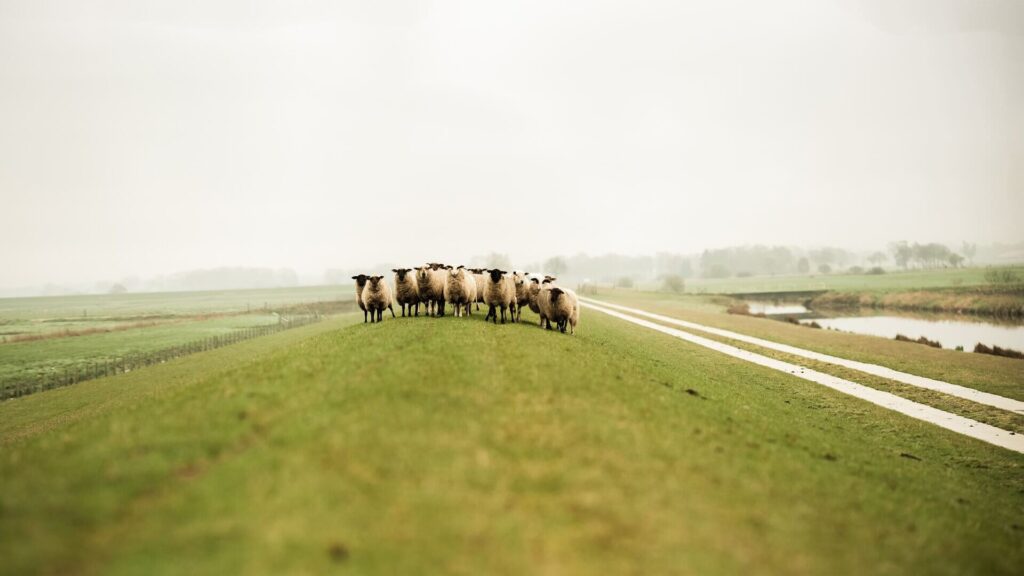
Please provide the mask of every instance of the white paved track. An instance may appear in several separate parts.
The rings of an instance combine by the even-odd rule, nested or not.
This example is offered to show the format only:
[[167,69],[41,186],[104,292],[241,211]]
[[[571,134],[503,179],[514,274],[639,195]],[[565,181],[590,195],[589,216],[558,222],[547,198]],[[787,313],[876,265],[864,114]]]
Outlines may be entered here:
[[687,328],[697,330],[801,357],[845,367],[917,387],[941,392],[949,395],[1024,415],[1024,401],[1009,398],[942,381],[898,371],[887,367],[828,355],[766,340],[730,331],[681,320],[632,308],[581,297],[582,302],[625,312],[637,316],[641,316]]
[[[1020,453],[1024,453],[1024,436],[906,399],[898,396],[834,376],[744,350],[740,348],[659,324],[617,311],[611,307],[632,311],[636,309],[607,304],[587,298],[580,298],[581,302],[585,307],[725,354],[730,356],[793,375],[799,378],[814,382],[900,413],[982,441]],[[637,309],[634,314],[658,317]],[[727,331],[720,331],[741,336]]]

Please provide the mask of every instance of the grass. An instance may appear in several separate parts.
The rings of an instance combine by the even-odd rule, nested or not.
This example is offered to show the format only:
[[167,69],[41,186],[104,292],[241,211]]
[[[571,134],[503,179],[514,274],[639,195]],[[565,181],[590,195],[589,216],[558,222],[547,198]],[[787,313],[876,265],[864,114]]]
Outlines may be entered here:
[[889,367],[897,370],[945,381],[1024,401],[1024,372],[1021,368],[1019,360],[933,348],[913,342],[901,342],[879,337],[826,330],[817,330],[771,319],[724,313],[726,302],[719,303],[712,297],[621,290],[603,289],[596,298],[619,304],[641,308],[648,311],[823,353]]
[[[928,270],[891,271],[881,275],[836,273],[828,274],[765,276],[718,279],[695,278],[686,280],[686,291],[692,293],[747,293],[825,290],[844,291],[898,291],[988,285],[985,275],[987,268],[975,267]],[[1024,266],[1010,268],[1020,275],[1024,273]]]
[[74,296],[66,297],[0,299],[0,398],[4,387],[34,382],[43,375],[59,378],[64,372],[88,371],[92,366],[109,360],[139,354],[153,353],[246,328],[278,323],[278,313],[285,316],[306,315],[313,311],[332,312],[350,308],[353,304],[351,290],[331,286],[273,289]]
[[407,319],[366,326],[348,316],[122,375],[0,403],[0,573],[323,573],[338,569],[355,573],[658,573],[1016,573],[1024,558],[1024,457],[912,420],[813,384],[593,313],[585,315],[576,338],[542,331],[531,325],[486,326],[480,319]]
[[[15,321],[25,322],[58,319],[67,322],[88,322],[97,317],[104,321],[114,318],[190,315],[209,313],[238,312],[258,310],[266,308],[275,309],[294,304],[323,301],[351,300],[354,292],[347,286],[314,286],[282,288],[185,292],[139,293],[20,298],[0,298],[0,320],[9,325]],[[11,329],[0,323],[0,333]]]
[[63,338],[53,338],[0,344],[0,383],[30,381],[47,372],[53,373],[115,358],[167,349],[210,337],[224,334],[244,328],[277,323],[278,317],[271,314],[242,314],[197,321],[168,323],[122,331],[103,332]]

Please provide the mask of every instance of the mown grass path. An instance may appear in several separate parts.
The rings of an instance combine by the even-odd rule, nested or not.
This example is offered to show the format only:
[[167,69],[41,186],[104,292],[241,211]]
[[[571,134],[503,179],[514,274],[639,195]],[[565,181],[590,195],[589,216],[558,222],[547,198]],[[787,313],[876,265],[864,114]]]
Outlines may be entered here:
[[908,418],[814,384],[595,314],[586,315],[576,338],[529,325],[484,325],[481,314],[468,319],[410,318],[356,326],[347,318],[197,355],[118,377],[0,403],[0,573],[350,573],[557,574],[614,573],[951,573],[1014,574],[1024,560],[1024,457]]

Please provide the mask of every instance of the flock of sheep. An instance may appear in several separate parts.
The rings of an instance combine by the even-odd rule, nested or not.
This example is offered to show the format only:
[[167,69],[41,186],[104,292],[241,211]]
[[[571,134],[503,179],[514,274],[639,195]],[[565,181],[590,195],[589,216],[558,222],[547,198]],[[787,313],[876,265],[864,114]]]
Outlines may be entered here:
[[573,290],[555,285],[556,278],[550,276],[538,277],[525,272],[508,272],[504,270],[456,267],[434,262],[414,269],[404,268],[394,269],[394,284],[393,288],[380,276],[357,275],[352,277],[356,282],[356,300],[364,315],[364,322],[380,322],[386,308],[396,318],[392,303],[399,303],[403,316],[419,316],[419,306],[423,305],[427,316],[445,316],[446,303],[451,305],[453,317],[471,316],[473,304],[484,304],[489,308],[485,320],[492,320],[496,325],[500,311],[501,322],[520,322],[522,307],[528,307],[540,316],[540,325],[551,330],[553,322],[563,334],[567,328],[573,335],[579,319],[579,299]]

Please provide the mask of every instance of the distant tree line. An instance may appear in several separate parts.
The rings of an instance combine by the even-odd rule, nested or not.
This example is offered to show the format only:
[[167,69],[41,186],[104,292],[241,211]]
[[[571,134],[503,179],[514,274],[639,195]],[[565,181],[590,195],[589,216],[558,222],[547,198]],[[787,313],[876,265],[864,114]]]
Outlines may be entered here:
[[963,251],[967,256],[956,253],[943,244],[935,243],[920,244],[916,243],[911,244],[905,241],[890,243],[889,250],[895,263],[899,268],[907,269],[911,267],[920,268],[960,267],[967,259],[972,258],[976,250],[976,246],[964,242]]

